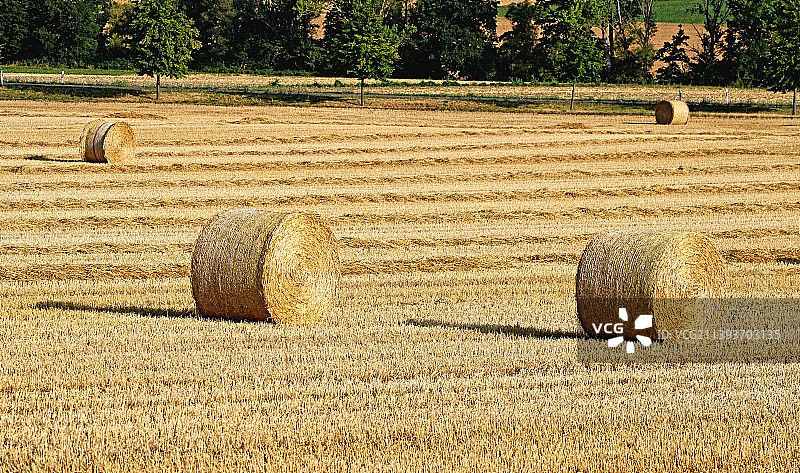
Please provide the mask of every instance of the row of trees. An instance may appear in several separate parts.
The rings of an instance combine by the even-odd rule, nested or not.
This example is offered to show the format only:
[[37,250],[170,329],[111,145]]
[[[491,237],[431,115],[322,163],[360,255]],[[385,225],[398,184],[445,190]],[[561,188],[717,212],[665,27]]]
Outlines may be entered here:
[[699,44],[696,48],[689,46],[690,37],[682,25],[670,41],[658,46],[653,42],[657,29],[654,19],[654,0],[539,0],[520,3],[510,6],[508,14],[513,24],[512,31],[504,35],[499,50],[500,76],[525,80],[594,81],[600,80],[625,83],[654,81],[675,84],[769,86],[782,90],[791,90],[800,85],[800,62],[797,58],[800,47],[800,0],[699,0],[690,11],[704,18],[703,27],[691,26]]
[[[692,10],[705,18],[703,28],[696,28],[699,48],[689,49],[689,36],[682,27],[669,43],[655,45],[654,0],[525,0],[508,8],[513,30],[496,37],[496,0],[135,0],[123,3],[110,0],[0,0],[0,62],[30,62],[56,65],[135,66],[139,69],[177,75],[186,67],[165,67],[180,59],[198,70],[259,71],[297,71],[377,77],[392,75],[412,78],[540,81],[625,82],[768,85],[788,90],[797,86],[798,62],[794,57],[800,46],[800,0],[699,0]],[[324,37],[317,40],[315,19],[325,12]]]

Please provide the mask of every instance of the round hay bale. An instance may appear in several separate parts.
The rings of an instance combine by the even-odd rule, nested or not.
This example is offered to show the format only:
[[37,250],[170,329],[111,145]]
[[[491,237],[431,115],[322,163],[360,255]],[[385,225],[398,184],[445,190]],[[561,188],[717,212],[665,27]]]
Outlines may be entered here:
[[687,124],[690,116],[689,108],[686,102],[680,101],[665,101],[658,102],[655,112],[657,123],[663,125],[683,125]]
[[85,126],[81,138],[81,154],[84,161],[95,163],[122,163],[134,157],[136,144],[135,135],[131,127],[126,122],[111,122],[100,120],[94,120]]
[[202,230],[196,242],[192,257],[191,272],[192,289],[198,312],[202,316],[255,321],[269,320],[278,323],[310,324],[328,316],[334,305],[341,272],[337,240],[327,223],[319,216],[308,213],[277,213],[253,209],[225,211],[214,217]]
[[596,326],[620,323],[619,308],[626,308],[631,321],[643,314],[653,315],[653,328],[636,331],[632,324],[625,324],[625,339],[635,339],[635,335],[644,335],[654,340],[659,338],[657,331],[668,331],[672,334],[684,329],[712,328],[718,324],[718,306],[725,287],[724,264],[722,257],[710,239],[702,234],[687,232],[615,231],[598,235],[586,247],[581,257],[576,278],[576,292],[578,317],[585,332],[591,337],[610,338],[619,334],[598,333]]

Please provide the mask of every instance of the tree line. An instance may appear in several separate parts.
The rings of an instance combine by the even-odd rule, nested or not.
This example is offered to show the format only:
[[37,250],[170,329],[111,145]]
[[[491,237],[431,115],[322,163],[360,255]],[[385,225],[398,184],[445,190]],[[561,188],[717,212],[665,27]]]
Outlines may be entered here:
[[[692,10],[704,19],[703,28],[681,27],[669,42],[655,45],[654,0],[525,0],[507,8],[512,29],[498,38],[496,28],[497,0],[134,0],[128,3],[109,0],[0,0],[0,63],[12,63],[119,68],[133,67],[148,74],[181,74],[187,66],[200,71],[341,74],[380,78],[391,76],[408,78],[530,81],[648,83],[766,86],[788,91],[800,85],[800,62],[795,58],[800,47],[800,0],[698,0]],[[690,33],[698,39],[696,48],[689,45]],[[314,20],[326,13],[322,27]],[[165,65],[185,64],[175,70]]]

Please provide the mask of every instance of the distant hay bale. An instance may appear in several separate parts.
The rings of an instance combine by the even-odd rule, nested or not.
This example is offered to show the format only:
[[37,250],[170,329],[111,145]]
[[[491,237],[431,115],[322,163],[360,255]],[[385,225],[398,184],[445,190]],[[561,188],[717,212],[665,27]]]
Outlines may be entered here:
[[653,315],[653,328],[648,331],[636,331],[626,323],[625,336],[629,339],[641,334],[657,340],[656,330],[666,330],[672,333],[684,329],[710,328],[718,323],[717,304],[725,286],[724,265],[722,257],[710,239],[702,234],[686,232],[616,231],[598,235],[586,247],[581,257],[576,278],[576,292],[578,316],[584,331],[591,336],[607,338],[595,330],[598,324],[619,323],[619,308],[626,308],[631,318],[644,314]]
[[198,238],[192,255],[191,276],[193,294],[199,315],[240,320],[269,320],[279,323],[311,324],[329,315],[334,305],[341,272],[337,240],[327,223],[319,216],[308,213],[276,213],[253,209],[243,209],[224,212],[214,217],[204,228]]
[[126,122],[111,122],[100,120],[94,120],[85,126],[81,138],[81,153],[84,161],[95,163],[122,163],[134,157],[136,145],[135,135],[131,127]]
[[687,124],[690,116],[689,108],[686,102],[680,101],[667,101],[666,100],[658,103],[655,110],[656,120],[658,124],[667,125],[683,125]]

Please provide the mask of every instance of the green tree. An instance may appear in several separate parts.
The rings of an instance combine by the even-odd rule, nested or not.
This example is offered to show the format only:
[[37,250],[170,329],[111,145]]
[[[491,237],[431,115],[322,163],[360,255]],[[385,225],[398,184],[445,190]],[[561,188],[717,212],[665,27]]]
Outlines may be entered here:
[[543,0],[542,5],[546,10],[539,23],[542,31],[542,38],[536,46],[537,51],[544,59],[541,72],[545,79],[574,82],[576,81],[591,82],[599,81],[605,64],[602,41],[594,35],[593,27],[602,25],[608,14],[608,3],[603,0]]
[[233,21],[236,13],[233,0],[180,0],[180,7],[192,21],[199,33],[198,39],[201,46],[194,55],[194,65],[199,66],[206,66],[224,62],[230,52],[231,34]]
[[687,53],[687,49],[689,36],[685,34],[683,25],[679,25],[678,32],[672,37],[672,41],[664,42],[663,47],[658,50],[655,59],[661,61],[665,64],[656,71],[659,82],[670,84],[682,84],[686,83],[688,76],[690,59]]
[[692,79],[694,83],[711,84],[718,84],[725,81],[722,64],[722,55],[724,43],[724,28],[730,12],[727,5],[727,0],[700,0],[689,12],[702,14],[704,18],[704,31],[696,30],[701,42],[701,49],[695,49],[696,59],[691,66]]
[[503,79],[529,81],[537,79],[541,61],[536,49],[539,40],[540,32],[538,21],[543,12],[538,3],[532,3],[528,0],[523,2],[511,4],[508,9],[507,16],[512,22],[512,29],[502,35],[500,39],[498,75]]
[[767,48],[770,38],[770,24],[775,16],[772,0],[728,0],[730,15],[727,25],[726,42],[724,56],[724,60],[726,71],[729,81],[748,86],[758,86],[765,82],[765,72],[767,68]]
[[797,90],[800,85],[800,39],[800,0],[775,0],[774,7],[775,14],[772,27],[772,31],[767,50],[767,70],[766,81],[771,90],[784,92],[789,91],[794,91],[793,109],[792,114],[797,115]]
[[342,21],[326,31],[326,35],[331,33],[329,53],[342,69],[360,79],[361,91],[361,105],[364,106],[364,83],[366,78],[383,79],[390,75],[398,58],[397,48],[399,39],[395,31],[382,23],[381,0],[339,0],[333,5],[334,17]]
[[85,65],[95,62],[98,45],[98,38],[101,32],[100,15],[103,8],[102,2],[87,0],[66,1],[62,0],[39,0],[30,4],[28,28],[29,32],[25,42],[25,58],[48,63],[52,65]]
[[400,50],[402,75],[410,77],[444,79],[483,79],[488,77],[493,70],[496,57],[496,21],[498,2],[494,0],[419,0],[411,10],[408,21],[411,32],[407,42]]
[[654,18],[654,0],[618,0],[612,4],[612,15],[613,36],[616,40],[613,46],[614,59],[610,79],[619,82],[646,82],[652,78],[651,70],[655,60],[655,48],[653,44],[653,38],[657,30]]
[[130,53],[134,64],[139,74],[156,78],[156,100],[160,99],[161,75],[177,79],[188,74],[188,65],[192,58],[192,52],[201,46],[197,39],[199,33],[193,26],[191,21],[183,13],[179,11],[175,0],[138,0],[128,12],[118,33],[123,43]]
[[20,59],[24,47],[28,29],[28,20],[29,0],[0,0],[0,62],[12,62]]
[[313,38],[313,33],[316,27],[312,22],[321,7],[317,0],[234,0],[235,15],[232,24],[230,55],[225,60],[237,65],[242,70],[314,70],[321,60],[320,49]]

